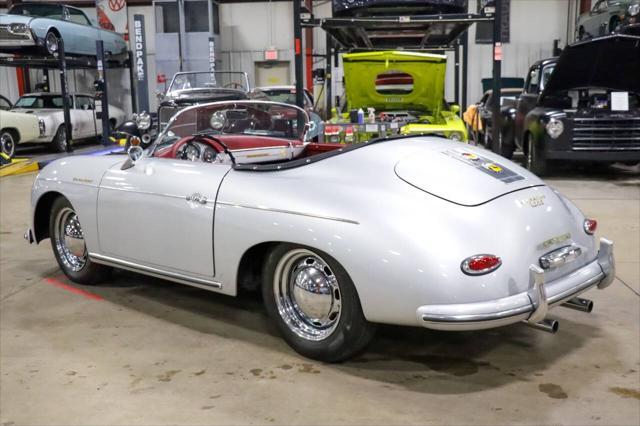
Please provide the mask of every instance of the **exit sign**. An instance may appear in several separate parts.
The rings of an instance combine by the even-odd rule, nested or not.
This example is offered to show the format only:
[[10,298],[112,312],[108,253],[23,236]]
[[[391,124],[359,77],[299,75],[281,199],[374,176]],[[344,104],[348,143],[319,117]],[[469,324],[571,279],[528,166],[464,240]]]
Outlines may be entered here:
[[278,51],[275,49],[269,49],[264,51],[264,57],[265,61],[277,61],[278,59]]

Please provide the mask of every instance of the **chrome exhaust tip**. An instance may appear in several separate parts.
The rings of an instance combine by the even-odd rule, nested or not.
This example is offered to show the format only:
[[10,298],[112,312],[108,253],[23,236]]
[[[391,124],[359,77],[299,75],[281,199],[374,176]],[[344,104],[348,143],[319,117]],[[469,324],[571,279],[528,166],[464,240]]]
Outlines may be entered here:
[[553,334],[557,333],[559,326],[559,322],[556,320],[548,319],[544,319],[539,322],[533,322],[523,321],[527,326],[543,331]]
[[593,301],[579,297],[575,297],[561,304],[563,307],[572,309],[587,313],[592,312],[594,305]]

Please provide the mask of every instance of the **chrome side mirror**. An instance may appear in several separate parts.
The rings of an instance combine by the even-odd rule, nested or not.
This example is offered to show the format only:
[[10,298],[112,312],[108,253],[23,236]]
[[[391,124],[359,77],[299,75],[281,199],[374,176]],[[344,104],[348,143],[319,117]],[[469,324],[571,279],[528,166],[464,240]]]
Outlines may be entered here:
[[128,149],[127,153],[128,157],[126,161],[122,164],[121,170],[126,170],[134,166],[136,161],[138,161],[142,156],[144,151],[141,147],[137,145],[133,145]]

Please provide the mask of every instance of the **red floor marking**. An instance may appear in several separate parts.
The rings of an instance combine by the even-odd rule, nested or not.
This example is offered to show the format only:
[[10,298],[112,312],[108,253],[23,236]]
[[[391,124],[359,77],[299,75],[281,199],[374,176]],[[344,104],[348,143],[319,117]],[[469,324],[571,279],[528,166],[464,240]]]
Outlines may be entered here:
[[44,281],[49,284],[63,289],[75,294],[80,295],[86,298],[94,300],[102,300],[104,299],[100,296],[78,288],[72,286],[64,283],[54,278],[46,278]]

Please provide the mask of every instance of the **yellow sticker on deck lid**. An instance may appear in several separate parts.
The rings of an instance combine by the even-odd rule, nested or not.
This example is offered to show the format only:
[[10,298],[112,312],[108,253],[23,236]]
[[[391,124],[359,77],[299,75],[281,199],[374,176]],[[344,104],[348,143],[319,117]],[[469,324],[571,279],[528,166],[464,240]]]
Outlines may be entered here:
[[487,169],[492,171],[496,173],[501,173],[503,169],[499,166],[493,163],[489,163],[484,165]]

